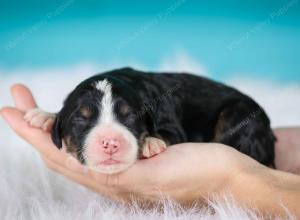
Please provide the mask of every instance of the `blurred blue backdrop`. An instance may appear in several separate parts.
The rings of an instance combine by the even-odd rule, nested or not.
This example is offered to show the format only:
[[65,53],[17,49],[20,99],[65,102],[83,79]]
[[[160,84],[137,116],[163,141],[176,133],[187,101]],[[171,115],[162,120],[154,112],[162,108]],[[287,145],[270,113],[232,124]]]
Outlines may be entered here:
[[134,0],[120,1],[112,0],[108,1],[58,0],[47,1],[29,0],[25,1],[9,0],[1,0],[0,7],[0,69],[11,70],[18,68],[47,68],[65,66],[86,62],[97,64],[102,64],[114,62],[125,64],[135,61],[154,69],[166,57],[171,57],[179,51],[183,51],[188,54],[196,61],[204,65],[212,77],[220,79],[232,77],[236,74],[242,74],[246,77],[258,77],[283,82],[293,82],[300,83],[300,0],[264,0],[226,1],[212,0],[208,1],[192,0],[160,0],[142,1]]

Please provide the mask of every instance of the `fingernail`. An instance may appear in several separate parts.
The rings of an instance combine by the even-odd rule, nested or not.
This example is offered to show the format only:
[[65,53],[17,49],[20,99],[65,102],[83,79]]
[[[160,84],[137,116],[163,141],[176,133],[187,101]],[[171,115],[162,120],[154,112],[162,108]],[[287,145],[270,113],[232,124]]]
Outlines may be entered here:
[[0,114],[6,121],[7,119],[7,114],[4,114],[7,112],[4,110],[8,108],[6,107],[2,107],[0,110]]

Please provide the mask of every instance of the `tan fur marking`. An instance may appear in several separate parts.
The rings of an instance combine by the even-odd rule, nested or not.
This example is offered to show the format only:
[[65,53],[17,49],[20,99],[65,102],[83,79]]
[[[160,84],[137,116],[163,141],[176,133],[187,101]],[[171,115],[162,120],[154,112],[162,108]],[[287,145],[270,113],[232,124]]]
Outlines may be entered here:
[[81,115],[85,117],[86,118],[87,118],[91,117],[92,113],[90,109],[87,107],[82,107],[80,110]]
[[120,113],[123,115],[127,115],[129,112],[129,106],[127,105],[121,105],[120,109]]

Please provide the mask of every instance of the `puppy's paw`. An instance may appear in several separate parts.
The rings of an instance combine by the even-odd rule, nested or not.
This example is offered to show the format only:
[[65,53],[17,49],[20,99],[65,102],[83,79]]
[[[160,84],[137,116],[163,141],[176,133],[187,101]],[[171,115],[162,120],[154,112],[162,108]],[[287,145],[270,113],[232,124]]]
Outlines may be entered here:
[[149,158],[154,156],[166,150],[167,146],[165,142],[162,140],[158,138],[152,137],[147,137],[145,140],[144,144],[142,148],[142,154],[145,158]]
[[37,108],[27,111],[24,117],[25,120],[33,127],[39,128],[45,131],[50,131],[53,125],[55,118],[55,114],[49,113]]

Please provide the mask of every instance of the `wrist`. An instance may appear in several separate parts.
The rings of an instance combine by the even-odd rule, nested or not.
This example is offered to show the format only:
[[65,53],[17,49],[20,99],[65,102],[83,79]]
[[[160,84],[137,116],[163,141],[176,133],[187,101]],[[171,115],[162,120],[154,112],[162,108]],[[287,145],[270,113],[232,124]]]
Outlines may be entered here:
[[287,217],[288,212],[299,217],[300,214],[298,205],[300,202],[300,180],[299,176],[271,169],[262,165],[258,165],[242,169],[232,180],[228,188],[229,193],[231,193],[234,199],[242,205],[255,208],[260,213],[268,215]]

